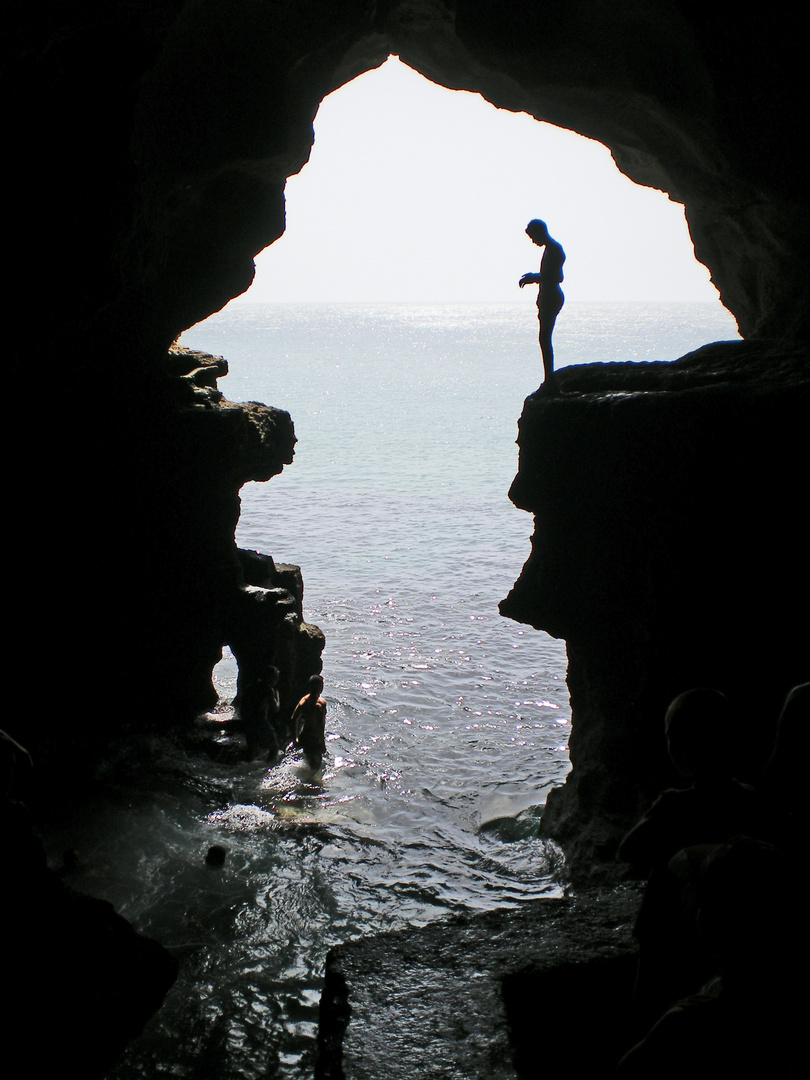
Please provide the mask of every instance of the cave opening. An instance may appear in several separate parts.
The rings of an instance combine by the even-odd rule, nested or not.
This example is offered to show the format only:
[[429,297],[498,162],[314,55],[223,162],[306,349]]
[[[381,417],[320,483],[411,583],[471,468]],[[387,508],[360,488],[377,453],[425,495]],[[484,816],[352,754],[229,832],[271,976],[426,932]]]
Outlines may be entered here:
[[[264,974],[258,997],[287,1024],[288,1052],[306,1055],[324,950],[337,939],[427,922],[449,913],[516,904],[529,897],[560,895],[558,850],[536,837],[547,791],[566,777],[570,717],[564,643],[499,616],[498,608],[529,552],[530,518],[510,504],[506,495],[517,467],[516,420],[540,373],[533,297],[517,291],[517,279],[535,257],[522,229],[540,210],[530,184],[524,203],[503,194],[503,171],[495,169],[478,211],[459,212],[458,181],[447,185],[442,221],[463,253],[462,268],[449,269],[434,243],[439,226],[413,237],[426,212],[409,217],[391,179],[371,178],[388,196],[373,206],[362,165],[343,162],[347,185],[327,179],[311,205],[297,209],[297,186],[313,183],[328,145],[329,98],[320,111],[311,161],[288,185],[288,232],[260,257],[256,289],[182,336],[185,344],[227,357],[231,371],[220,387],[232,400],[258,400],[290,410],[297,429],[296,461],[270,482],[243,487],[237,544],[303,568],[305,618],[324,629],[328,756],[321,775],[306,774],[293,757],[271,768],[253,762],[230,797],[203,820],[255,875],[274,878],[259,905],[280,939],[305,905],[309,921],[306,944]],[[621,359],[672,359],[712,338],[734,336],[734,325],[694,260],[682,220],[680,237],[704,292],[675,300],[604,293],[577,305],[576,243],[569,248],[567,319],[557,325],[560,363]],[[495,208],[487,227],[509,252],[499,253],[498,292],[476,292],[476,274],[490,282],[495,257],[480,258],[485,206]],[[615,286],[621,275],[605,239],[594,279]],[[227,658],[216,670],[225,707],[236,686],[236,664]],[[416,252],[410,281],[388,272],[402,244]],[[479,98],[443,91],[415,75],[417,91],[487,108]],[[354,138],[372,143],[380,159],[379,124],[364,114]],[[215,996],[218,1000],[240,986],[245,973],[229,965]],[[267,946],[264,928],[242,939],[247,963]],[[417,291],[437,262],[439,284],[451,282],[459,293]],[[356,271],[345,264],[349,244],[361,251]],[[478,137],[470,150],[479,162],[490,158]],[[380,89],[369,94],[370,104],[386,112]],[[595,207],[617,233],[616,213]],[[299,263],[284,253],[295,245],[301,227]],[[345,201],[355,182],[362,188],[352,206]],[[357,222],[365,213],[373,224],[361,235]],[[509,225],[496,217],[505,209],[513,216]],[[502,113],[506,122],[536,122]],[[357,94],[361,79],[343,89]],[[406,233],[386,232],[392,221]]]
[[[270,769],[261,762],[193,760],[169,746],[159,765],[146,770],[135,757],[125,799],[65,831],[64,849],[82,834],[94,856],[77,873],[79,885],[103,897],[183,959],[180,980],[127,1060],[172,1062],[190,1074],[212,1055],[222,1076],[244,1075],[283,1063],[302,1076],[312,1063],[325,951],[339,941],[560,893],[558,851],[536,837],[547,791],[566,777],[569,713],[564,643],[500,617],[497,609],[529,551],[530,519],[505,497],[516,468],[515,425],[524,398],[540,381],[533,297],[517,293],[516,282],[536,256],[522,232],[529,217],[550,213],[530,189],[523,205],[505,195],[497,168],[482,204],[514,216],[488,225],[508,253],[481,259],[485,212],[461,211],[459,182],[448,190],[442,222],[465,227],[437,248],[418,240],[413,285],[435,266],[459,294],[410,293],[390,270],[397,242],[381,230],[392,218],[414,232],[400,200],[383,206],[363,252],[390,294],[313,292],[313,286],[349,282],[336,225],[352,215],[339,204],[313,226],[317,242],[301,274],[310,292],[284,295],[277,278],[270,291],[284,303],[256,304],[250,295],[183,335],[185,344],[225,356],[232,369],[220,387],[231,400],[259,400],[291,411],[299,438],[295,463],[270,483],[243,488],[237,543],[303,567],[306,616],[326,632],[327,765],[318,776],[292,758]],[[559,362],[675,357],[707,339],[702,323],[696,339],[649,343],[641,307],[626,299],[622,326],[636,338],[617,340],[615,315],[623,297],[597,293],[589,311],[576,311],[577,247],[562,218],[557,231],[569,250],[567,318],[558,328]],[[264,257],[273,260],[294,238],[294,181],[289,182],[290,231]],[[614,285],[620,278],[615,253],[595,276]],[[464,265],[452,270],[441,260],[441,247],[460,250]],[[475,285],[494,271],[506,282],[502,294]],[[219,871],[201,858],[215,844],[227,850]],[[678,316],[678,333],[695,330],[695,306]],[[299,180],[314,175],[326,136],[322,137]],[[598,351],[581,343],[594,319],[599,323]],[[333,234],[336,260],[328,264],[323,242]],[[480,144],[474,147],[476,161],[495,161]]]
[[314,121],[315,139],[309,162],[286,182],[286,232],[256,257],[257,275],[252,287],[233,303],[377,301],[419,302],[516,300],[515,268],[534,259],[521,228],[531,215],[546,219],[569,255],[565,271],[570,301],[690,301],[717,304],[719,299],[706,267],[696,260],[682,205],[653,187],[642,187],[620,172],[604,144],[523,113],[497,108],[476,92],[446,89],[391,55],[386,62],[329,93],[320,104]]
[[[516,466],[513,437],[522,399],[536,384],[539,371],[532,291],[516,296],[515,273],[537,255],[523,236],[524,220],[541,210],[567,240],[566,290],[570,298],[558,325],[558,362],[672,359],[712,339],[736,336],[733,319],[723,308],[705,267],[696,262],[681,207],[620,175],[604,145],[495,107],[474,93],[446,90],[391,58],[328,96],[319,108],[312,159],[287,185],[287,230],[257,258],[257,276],[250,291],[184,335],[183,342],[226,355],[232,367],[224,393],[235,400],[263,400],[291,410],[298,435],[296,462],[270,484],[244,488],[239,544],[303,563],[308,597],[339,594],[345,569],[322,539],[322,519],[338,520],[346,497],[371,521],[374,499],[396,520],[396,484],[408,484],[409,460],[421,460],[420,487],[409,494],[418,503],[427,491],[463,490],[472,504],[482,484],[493,503],[487,514],[514,538],[511,558],[490,557],[492,581],[486,604],[493,612],[526,557],[527,522],[504,498]],[[427,568],[417,530],[382,538],[378,553],[343,543],[341,550],[381,582],[373,594],[392,604],[391,564],[407,577]],[[492,388],[485,355],[510,368],[508,393],[497,416],[476,416],[475,406]],[[227,653],[214,678],[226,698],[235,689],[236,665]],[[403,358],[419,354],[423,363],[406,388],[399,382]],[[448,451],[430,473],[424,448],[437,440]],[[422,386],[430,404],[406,404],[405,388],[418,395]],[[444,402],[436,392],[444,366],[451,381]],[[460,422],[463,395],[469,408],[452,441],[448,417]],[[417,413],[431,424],[418,436],[412,420]],[[309,616],[316,624],[330,617],[310,604]],[[354,367],[363,355],[373,363],[367,372]],[[475,561],[459,549],[456,565]],[[366,614],[372,622],[378,601],[371,599]],[[563,653],[557,659],[557,675],[565,672]],[[354,665],[365,667],[349,643]],[[400,413],[389,411],[401,399]]]

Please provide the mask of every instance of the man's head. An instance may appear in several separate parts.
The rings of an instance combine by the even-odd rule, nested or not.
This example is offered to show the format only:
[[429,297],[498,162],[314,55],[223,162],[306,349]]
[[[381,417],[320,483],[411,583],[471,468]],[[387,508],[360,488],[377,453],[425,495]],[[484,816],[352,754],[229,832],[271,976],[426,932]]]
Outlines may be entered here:
[[525,232],[536,245],[543,246],[549,238],[547,227],[545,222],[539,219],[532,219],[526,228]]
[[309,684],[309,690],[310,694],[320,695],[324,687],[324,682],[322,676],[318,675],[314,675],[310,677]]
[[665,726],[669,756],[682,775],[691,777],[729,775],[733,730],[729,703],[724,694],[712,688],[700,687],[682,693],[672,701],[666,713]]

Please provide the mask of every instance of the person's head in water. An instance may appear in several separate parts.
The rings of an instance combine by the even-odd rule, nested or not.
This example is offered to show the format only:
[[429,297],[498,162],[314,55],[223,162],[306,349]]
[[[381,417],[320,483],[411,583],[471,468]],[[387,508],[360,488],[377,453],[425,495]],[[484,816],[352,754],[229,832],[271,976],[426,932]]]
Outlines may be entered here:
[[682,693],[673,700],[667,710],[665,724],[668,749],[671,760],[681,774],[690,779],[730,776],[731,719],[728,699],[718,690],[700,687]]
[[208,866],[217,867],[222,867],[226,861],[227,853],[227,849],[221,845],[212,845],[208,850],[205,857],[205,862]]
[[548,241],[549,235],[546,223],[539,219],[533,219],[527,226],[525,232],[536,245],[543,246]]

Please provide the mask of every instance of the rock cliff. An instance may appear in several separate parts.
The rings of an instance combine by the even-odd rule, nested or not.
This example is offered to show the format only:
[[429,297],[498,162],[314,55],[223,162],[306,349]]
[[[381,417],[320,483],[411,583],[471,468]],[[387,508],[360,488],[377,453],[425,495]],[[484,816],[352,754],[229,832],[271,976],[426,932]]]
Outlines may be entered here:
[[810,408],[810,383],[804,353],[744,341],[710,345],[672,364],[603,364],[565,368],[556,375],[561,393],[549,396],[542,388],[526,400],[520,424],[520,467],[509,494],[516,505],[536,515],[531,555],[500,611],[567,640],[568,678],[574,721],[570,743],[572,770],[563,788],[551,792],[542,829],[562,842],[583,868],[597,855],[612,859],[618,840],[662,788],[679,784],[666,752],[662,719],[670,699],[692,686],[715,685],[730,697],[738,726],[733,754],[737,774],[756,783],[772,749],[778,713],[788,689],[806,678],[810,640],[800,615],[810,592],[810,530],[800,494],[807,455],[806,423]]

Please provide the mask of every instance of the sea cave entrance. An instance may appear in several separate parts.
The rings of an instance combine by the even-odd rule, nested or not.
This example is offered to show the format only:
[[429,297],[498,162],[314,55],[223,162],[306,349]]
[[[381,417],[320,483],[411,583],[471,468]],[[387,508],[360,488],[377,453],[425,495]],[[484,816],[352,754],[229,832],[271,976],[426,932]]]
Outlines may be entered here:
[[[516,470],[516,420],[540,376],[533,298],[516,290],[519,275],[533,266],[535,251],[522,232],[528,219],[543,213],[568,249],[566,306],[555,339],[560,364],[609,359],[672,359],[712,338],[734,336],[733,321],[714,298],[705,270],[691,266],[703,292],[673,297],[621,293],[622,273],[643,261],[611,210],[596,213],[609,230],[593,243],[604,260],[593,276],[608,290],[577,303],[577,281],[587,281],[573,227],[577,208],[556,211],[540,182],[551,174],[542,155],[521,202],[504,193],[504,172],[482,136],[472,136],[467,148],[489,176],[478,211],[467,209],[458,178],[444,185],[444,203],[429,216],[395,152],[414,159],[403,136],[433,114],[427,103],[394,131],[366,115],[355,127],[354,155],[364,139],[372,148],[370,162],[350,157],[325,182],[309,215],[295,204],[329,146],[329,98],[320,109],[313,159],[288,185],[288,232],[261,257],[256,290],[186,333],[184,344],[227,357],[231,372],[220,387],[232,400],[260,400],[291,411],[298,439],[295,462],[269,483],[245,486],[236,542],[303,568],[305,617],[323,629],[328,755],[321,773],[307,772],[293,754],[270,767],[259,760],[205,779],[221,805],[203,820],[204,830],[223,841],[248,886],[209,1005],[219,1016],[250,981],[250,1001],[266,1013],[240,1011],[240,1056],[251,1061],[261,1052],[269,1023],[292,1061],[305,1062],[312,1050],[324,952],[335,941],[561,893],[558,848],[536,836],[547,793],[567,776],[570,716],[564,643],[500,617],[497,609],[530,551],[531,518],[508,503],[507,490]],[[412,78],[417,92],[488,109],[475,95],[449,93],[391,63],[342,89],[344,95],[358,94],[363,79]],[[474,162],[446,146],[455,126],[445,119],[429,157],[446,167],[454,156],[470,174]],[[235,685],[236,667],[226,659],[216,670],[225,707]],[[396,174],[364,188],[368,169],[388,160]],[[506,123],[535,124],[530,119],[501,114]],[[370,92],[367,107],[380,108],[380,94]],[[688,237],[681,218],[681,241],[691,259]],[[640,200],[665,197],[636,188]],[[299,226],[303,256],[293,258]],[[462,263],[445,262],[456,246]]]
[[[502,622],[496,610],[528,554],[529,521],[505,497],[516,468],[515,425],[524,397],[538,385],[540,368],[531,288],[519,293],[516,278],[538,258],[523,232],[526,220],[542,212],[566,244],[566,303],[556,334],[558,363],[674,358],[709,340],[735,335],[733,320],[722,307],[706,270],[695,261],[681,207],[623,178],[601,144],[489,105],[479,95],[440,88],[393,58],[327,97],[319,109],[312,159],[287,185],[287,232],[258,258],[255,286],[226,309],[184,335],[184,343],[225,355],[232,367],[224,393],[234,400],[261,400],[290,410],[299,440],[295,463],[271,483],[245,488],[238,543],[303,565],[308,617],[327,631],[326,673],[337,648],[347,648],[344,690],[361,671],[354,710],[376,709],[396,724],[415,722],[398,695],[383,705],[370,670],[394,638],[411,642],[399,662],[410,670],[415,614],[403,628],[394,613],[404,581],[428,586],[420,609],[442,604],[441,574],[461,575],[474,602],[468,621],[492,619],[504,638],[503,655],[512,655],[536,635]],[[521,677],[505,678],[494,710],[512,742],[525,743],[526,711],[549,709],[549,678],[538,680],[530,662]],[[427,695],[451,708],[471,709],[453,671],[447,697],[433,687]],[[444,633],[417,655],[422,671],[448,652]],[[226,658],[216,677],[226,698],[235,688],[235,668]],[[564,683],[565,651],[555,642],[549,674]],[[492,711],[492,694],[483,693],[472,722]],[[366,603],[353,610],[353,593],[370,589]],[[470,658],[474,649],[458,641],[452,654]],[[542,805],[542,794],[534,784],[526,805]],[[402,675],[400,691],[425,683]],[[348,623],[354,627],[348,642],[337,643]],[[554,756],[564,750],[564,738],[552,740]],[[441,730],[444,722],[432,717],[427,730]]]

